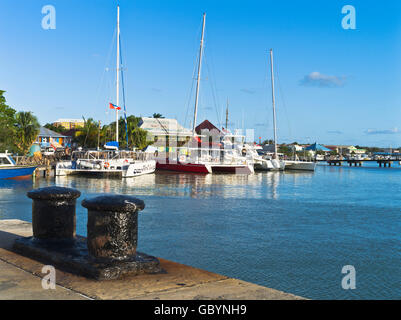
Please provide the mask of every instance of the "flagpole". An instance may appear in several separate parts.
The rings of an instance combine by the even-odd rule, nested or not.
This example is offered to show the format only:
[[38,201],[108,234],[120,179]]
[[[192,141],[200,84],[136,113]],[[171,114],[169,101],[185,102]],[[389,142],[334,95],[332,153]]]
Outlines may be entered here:
[[[118,108],[119,107],[119,78],[120,60],[119,58],[120,54],[119,40],[120,36],[120,19],[119,21],[120,9],[118,5],[117,7],[117,66],[116,77],[117,81],[116,86],[116,104]],[[118,144],[119,139],[118,120],[118,109],[117,107],[116,109],[116,140]]]

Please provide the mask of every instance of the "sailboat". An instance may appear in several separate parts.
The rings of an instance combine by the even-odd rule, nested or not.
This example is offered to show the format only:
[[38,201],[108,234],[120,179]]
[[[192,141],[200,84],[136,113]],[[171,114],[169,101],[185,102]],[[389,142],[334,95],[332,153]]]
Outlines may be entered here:
[[[281,160],[280,163],[280,170],[285,170],[283,169],[292,170],[297,170],[314,171],[315,169],[316,164],[315,162],[305,161],[300,161],[297,159],[293,159],[295,160]],[[272,90],[273,113],[274,127],[274,134],[275,150],[274,154],[275,154],[274,158],[277,159],[276,127],[275,110],[274,84],[273,61],[273,51],[271,48],[270,53],[271,72]]]
[[[117,66],[116,80],[116,104],[109,103],[109,108],[116,110],[116,141],[112,141],[105,144],[105,151],[74,151],[71,156],[71,161],[62,161],[57,163],[56,168],[56,176],[62,176],[76,174],[84,174],[114,176],[114,175],[125,178],[132,177],[155,172],[156,167],[156,160],[136,160],[131,151],[119,150],[119,135],[118,120],[119,122],[118,112],[121,108],[119,102],[120,88],[119,90],[121,68],[120,67],[121,56],[120,49],[120,7],[117,5],[117,58],[116,62]],[[127,135],[127,147],[128,145],[128,133]]]
[[273,171],[280,171],[285,169],[285,161],[279,159],[277,149],[277,135],[276,120],[275,97],[274,75],[273,60],[273,51],[274,50],[270,49],[270,67],[271,75],[272,97],[273,119],[274,148],[274,152],[272,157],[268,156],[261,157],[264,161],[255,158],[255,169]]
[[187,154],[179,154],[175,157],[167,153],[165,157],[157,161],[156,168],[162,170],[166,170],[182,172],[203,173],[210,173],[214,172],[231,173],[249,174],[254,172],[253,164],[249,163],[245,158],[236,153],[236,149],[209,148],[203,148],[199,146],[202,142],[201,137],[197,135],[196,131],[197,115],[199,101],[200,83],[202,64],[206,16],[205,12],[203,15],[201,42],[200,43],[199,58],[197,72],[197,78],[195,98],[195,103],[192,133],[188,146],[180,149],[186,149]]

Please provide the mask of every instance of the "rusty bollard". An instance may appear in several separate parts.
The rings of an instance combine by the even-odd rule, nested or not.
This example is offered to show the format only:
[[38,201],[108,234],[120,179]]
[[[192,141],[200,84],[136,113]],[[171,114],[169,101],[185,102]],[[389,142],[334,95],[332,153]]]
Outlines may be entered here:
[[28,192],[27,196],[33,200],[32,207],[32,219],[33,235],[35,239],[50,241],[74,241],[76,234],[76,200],[81,194],[78,190],[62,187],[53,186],[33,190]]
[[136,253],[138,234],[138,211],[143,210],[145,206],[143,201],[132,196],[120,195],[106,195],[88,199],[84,199],[81,205],[88,209],[87,238],[87,245],[89,254],[93,257],[100,260],[113,260],[126,261],[135,257]]

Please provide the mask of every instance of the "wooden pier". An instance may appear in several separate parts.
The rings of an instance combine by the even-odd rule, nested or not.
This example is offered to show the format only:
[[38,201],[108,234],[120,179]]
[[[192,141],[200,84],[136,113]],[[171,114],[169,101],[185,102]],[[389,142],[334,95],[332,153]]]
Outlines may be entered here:
[[33,174],[34,177],[54,177],[55,175],[55,165],[51,165],[47,166],[43,165],[42,166],[38,166],[35,170]]
[[374,162],[378,163],[379,167],[391,167],[393,163],[396,160],[390,159],[368,160],[349,160],[345,159],[343,160],[337,159],[334,159],[330,160],[323,160],[326,161],[329,165],[330,166],[341,166],[345,162],[350,166],[357,166],[361,167],[362,166],[364,162]]

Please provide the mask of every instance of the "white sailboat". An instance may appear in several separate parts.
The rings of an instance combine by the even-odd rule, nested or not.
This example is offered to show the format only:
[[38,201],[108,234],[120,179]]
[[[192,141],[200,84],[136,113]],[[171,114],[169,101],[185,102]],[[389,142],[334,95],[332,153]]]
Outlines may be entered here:
[[285,164],[284,160],[280,160],[278,156],[277,147],[277,135],[276,120],[275,97],[274,79],[273,60],[273,51],[271,48],[270,53],[270,64],[272,92],[272,100],[273,116],[273,120],[274,148],[274,152],[272,157],[266,156],[262,157],[262,159],[255,159],[255,169],[258,170],[281,171],[285,169]]
[[[281,160],[284,164],[282,170],[286,169],[287,170],[297,170],[314,171],[315,169],[316,164],[315,162],[305,161],[300,161],[296,159],[292,160]],[[274,139],[275,143],[275,154],[277,154],[276,135],[275,115],[274,86],[273,65],[273,51],[271,48],[270,53],[271,65],[272,85],[273,107],[274,127],[275,135]]]
[[192,133],[191,142],[196,145],[193,147],[187,147],[177,148],[177,150],[184,149],[189,154],[177,154],[176,157],[166,154],[166,158],[163,158],[157,161],[157,169],[181,172],[204,173],[230,173],[249,174],[254,173],[253,165],[244,157],[238,154],[236,148],[227,148],[199,147],[199,144],[202,144],[202,137],[196,134],[197,115],[199,100],[201,73],[203,52],[206,17],[205,12],[202,19],[202,30],[199,53],[199,58],[197,72],[194,115],[192,126]]
[[106,151],[89,151],[83,152],[79,151],[72,154],[71,161],[63,161],[56,164],[56,176],[61,176],[77,174],[83,174],[104,175],[109,176],[116,175],[124,178],[133,177],[154,172],[156,168],[156,160],[148,160],[145,158],[140,160],[133,156],[130,152],[118,150],[119,133],[118,124],[119,119],[118,115],[119,105],[119,94],[120,70],[121,72],[120,63],[121,56],[120,53],[120,9],[117,5],[117,63],[116,100],[116,105],[111,104],[114,108],[116,112],[116,141],[105,145]]

